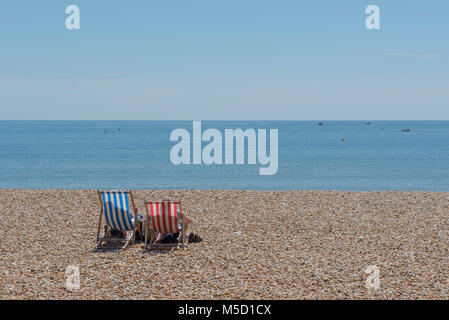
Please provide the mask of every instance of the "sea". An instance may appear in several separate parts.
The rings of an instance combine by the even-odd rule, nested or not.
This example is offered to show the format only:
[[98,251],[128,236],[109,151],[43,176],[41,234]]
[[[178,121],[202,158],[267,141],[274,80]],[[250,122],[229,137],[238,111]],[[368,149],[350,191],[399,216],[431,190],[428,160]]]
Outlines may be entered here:
[[[318,190],[381,191],[390,190],[449,191],[449,121],[201,121],[202,129],[218,129],[224,135],[225,129],[268,129],[278,129],[278,169],[275,175],[259,175],[260,164],[218,164],[173,164],[170,158],[170,152],[176,142],[170,141],[170,136],[174,129],[185,129],[192,135],[192,121],[0,121],[0,188],[60,189],[215,189],[270,190]],[[203,149],[208,142],[202,142]]]

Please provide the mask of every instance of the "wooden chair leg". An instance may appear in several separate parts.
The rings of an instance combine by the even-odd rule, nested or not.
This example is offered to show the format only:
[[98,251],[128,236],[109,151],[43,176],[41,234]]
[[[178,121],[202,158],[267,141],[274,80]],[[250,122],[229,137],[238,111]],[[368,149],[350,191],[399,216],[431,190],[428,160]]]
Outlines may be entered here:
[[127,248],[133,239],[134,236],[135,238],[135,231],[137,230],[133,230],[133,232],[129,239],[127,240],[125,245],[123,249],[124,250]]
[[102,215],[103,213],[101,212],[100,214],[98,227],[97,234],[97,246],[98,244],[99,238],[101,227]]
[[185,228],[185,219],[183,214],[182,219],[182,249],[186,248],[185,247],[185,233],[186,235]]
[[148,230],[145,225],[145,241],[144,248],[148,247],[147,246],[148,238]]

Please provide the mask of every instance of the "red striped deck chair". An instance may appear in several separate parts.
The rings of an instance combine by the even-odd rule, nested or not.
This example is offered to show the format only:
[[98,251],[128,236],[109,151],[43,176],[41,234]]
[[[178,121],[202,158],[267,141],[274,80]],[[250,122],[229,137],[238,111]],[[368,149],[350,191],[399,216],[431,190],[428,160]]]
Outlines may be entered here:
[[[147,215],[146,220],[145,248],[150,250],[171,249],[180,247],[185,248],[184,219],[182,212],[180,201],[146,201],[145,206]],[[183,240],[175,243],[159,243],[155,242],[157,233],[168,234],[176,233],[181,232],[182,237],[179,237]]]
[[[126,249],[130,242],[134,240],[136,231],[139,225],[139,221],[137,218],[137,209],[135,208],[134,199],[131,191],[101,191],[97,191],[100,203],[101,210],[99,220],[97,236],[97,248],[105,248],[109,246],[103,244],[104,241],[107,244],[121,242],[126,242],[123,249]],[[111,237],[111,230],[117,230],[126,232],[126,237],[124,238]],[[100,238],[100,233],[103,217],[105,220],[105,235]],[[130,212],[129,201],[129,197],[131,201],[133,212]],[[132,235],[128,235],[130,231]]]

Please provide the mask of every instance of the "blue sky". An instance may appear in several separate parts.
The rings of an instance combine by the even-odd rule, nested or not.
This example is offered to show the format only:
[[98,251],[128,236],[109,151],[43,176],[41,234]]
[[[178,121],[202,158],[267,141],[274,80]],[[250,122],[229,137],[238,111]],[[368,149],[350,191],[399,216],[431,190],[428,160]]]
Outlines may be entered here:
[[[16,1],[0,4],[0,119],[84,119],[189,120],[193,119],[214,120],[360,120],[364,119],[407,120],[449,119],[449,1],[359,0],[331,1],[268,0],[222,1],[199,0],[143,1],[45,1]],[[365,8],[372,3],[380,7],[381,30],[371,32],[365,28]],[[72,4],[78,5],[81,12],[81,29],[69,31],[65,27],[65,7]]]

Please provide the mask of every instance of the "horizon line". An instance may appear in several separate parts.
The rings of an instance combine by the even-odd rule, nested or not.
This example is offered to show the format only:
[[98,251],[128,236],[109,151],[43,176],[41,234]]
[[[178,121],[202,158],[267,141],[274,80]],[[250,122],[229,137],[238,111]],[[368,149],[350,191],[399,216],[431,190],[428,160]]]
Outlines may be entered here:
[[299,122],[321,122],[325,121],[330,122],[357,122],[361,121],[368,122],[373,121],[377,122],[384,121],[382,122],[391,121],[438,121],[442,122],[445,121],[449,121],[449,119],[354,119],[321,119],[303,120],[297,119],[293,120],[277,119],[259,119],[255,120],[245,119],[223,119],[225,120],[217,119],[172,119],[174,120],[166,119],[124,119],[0,119],[0,121],[93,121],[102,121],[104,122],[108,121],[112,122],[123,121],[133,122],[156,121],[163,121],[167,122],[172,121],[184,121],[182,122],[191,121],[224,121],[228,122],[232,121],[237,122]]

